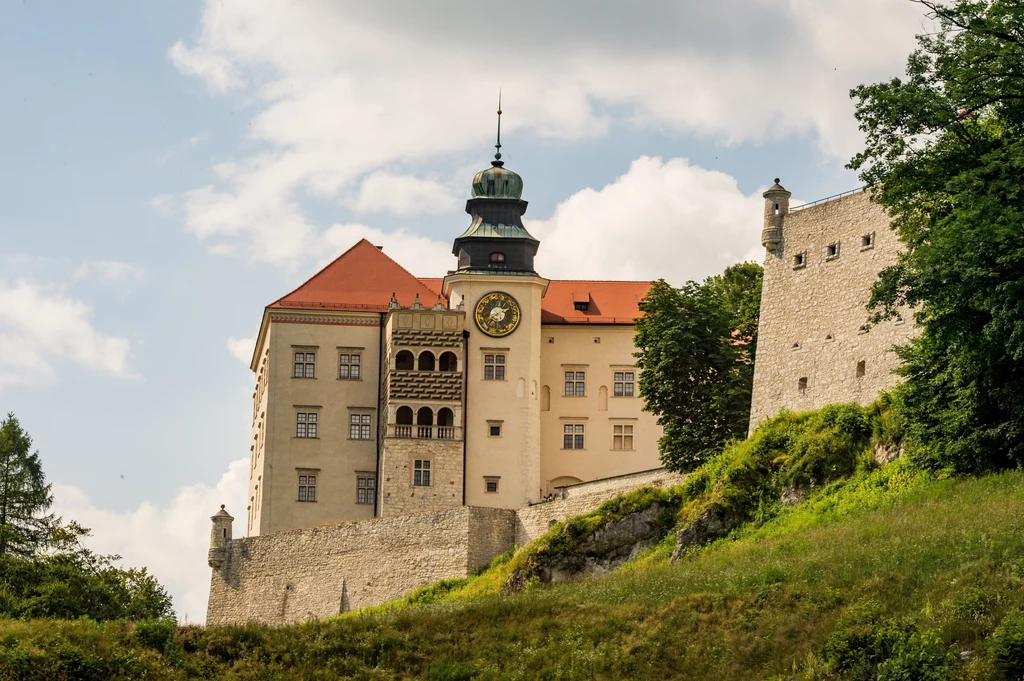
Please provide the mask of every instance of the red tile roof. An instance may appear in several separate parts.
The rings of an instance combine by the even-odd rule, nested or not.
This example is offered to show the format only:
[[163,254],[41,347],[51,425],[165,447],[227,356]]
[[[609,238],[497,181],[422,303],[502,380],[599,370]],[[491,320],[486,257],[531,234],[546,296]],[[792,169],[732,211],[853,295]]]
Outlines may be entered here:
[[443,286],[443,278],[425,278],[421,277],[417,279],[425,286],[433,291],[437,295],[441,294]]
[[402,306],[407,307],[413,303],[418,293],[422,304],[428,308],[436,304],[438,293],[423,283],[368,241],[362,239],[295,290],[271,304],[270,308],[307,309],[324,309],[348,311],[386,311],[393,292]]
[[[363,239],[295,290],[271,304],[271,308],[382,312],[386,311],[393,291],[402,307],[410,307],[418,294],[422,304],[429,308],[435,304],[443,283],[443,278],[416,278],[367,240]],[[640,314],[638,304],[650,287],[650,281],[624,281],[551,280],[542,303],[541,320],[543,324],[632,324]],[[574,303],[587,303],[587,310],[577,310]]]
[[[575,280],[551,280],[542,303],[541,320],[543,324],[633,324],[635,319],[640,316],[639,303],[651,286],[650,281],[597,281]],[[587,303],[587,310],[577,310],[575,303]]]

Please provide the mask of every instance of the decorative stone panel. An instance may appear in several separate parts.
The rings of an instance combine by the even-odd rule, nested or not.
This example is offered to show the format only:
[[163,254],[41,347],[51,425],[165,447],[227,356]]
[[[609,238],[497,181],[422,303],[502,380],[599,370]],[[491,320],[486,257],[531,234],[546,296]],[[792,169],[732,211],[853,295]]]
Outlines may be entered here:
[[463,339],[460,331],[440,331],[429,329],[408,330],[399,328],[392,332],[390,340],[391,346],[397,348],[414,347],[461,348]]
[[462,391],[463,381],[461,372],[424,371],[412,370],[397,370],[391,372],[388,388],[387,399],[392,400],[401,400],[405,399],[457,401],[462,400]]

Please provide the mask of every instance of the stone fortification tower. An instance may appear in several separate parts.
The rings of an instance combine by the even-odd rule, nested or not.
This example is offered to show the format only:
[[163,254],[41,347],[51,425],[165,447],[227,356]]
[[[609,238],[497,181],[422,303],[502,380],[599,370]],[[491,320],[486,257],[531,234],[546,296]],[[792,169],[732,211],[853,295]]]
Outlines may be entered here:
[[222,566],[226,558],[228,546],[232,540],[232,523],[234,519],[225,509],[225,505],[221,505],[220,510],[211,517],[212,524],[210,546],[208,553],[208,563],[211,568],[218,569]]
[[894,263],[901,246],[882,207],[871,202],[867,188],[829,199],[789,208],[790,193],[777,180],[763,195],[765,203],[762,243],[766,251],[750,428],[784,408],[800,411],[838,402],[868,403],[897,380],[892,372],[899,363],[892,346],[905,342],[914,331],[908,312],[899,319],[869,326],[866,305],[879,270]]

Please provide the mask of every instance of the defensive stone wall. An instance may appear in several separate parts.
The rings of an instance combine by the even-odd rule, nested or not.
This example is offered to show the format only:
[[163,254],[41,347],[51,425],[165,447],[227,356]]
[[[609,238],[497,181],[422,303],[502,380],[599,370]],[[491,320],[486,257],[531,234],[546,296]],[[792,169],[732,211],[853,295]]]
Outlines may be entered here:
[[275,625],[331,616],[356,608],[374,605],[401,597],[417,587],[442,579],[469,574],[514,544],[515,510],[463,507],[439,511],[359,521],[239,539],[228,543],[220,569],[213,569],[207,619],[209,625],[255,621]]
[[[402,597],[418,587],[446,578],[467,576],[499,554],[543,535],[554,522],[591,511],[612,496],[646,485],[663,486],[680,481],[682,476],[659,469],[565,487],[560,499],[517,510],[466,506],[428,512],[364,520],[230,540],[230,516],[214,516],[227,524],[225,538],[216,552],[219,567],[213,569],[207,618],[208,625],[236,624],[252,621],[278,625],[331,616],[357,608],[376,605]],[[214,542],[220,535],[220,525],[215,524]]]
[[867,305],[873,283],[882,269],[895,262],[901,246],[882,207],[871,202],[868,190],[800,209],[788,211],[789,192],[777,185],[766,193],[765,233],[766,251],[750,428],[786,407],[797,412],[837,402],[869,403],[898,379],[892,372],[900,363],[892,348],[908,340],[915,330],[909,311],[901,319],[867,327]]
[[517,546],[522,546],[545,534],[553,525],[572,516],[584,514],[594,510],[605,501],[618,495],[644,486],[663,487],[681,482],[685,476],[661,468],[558,488],[561,494],[554,500],[519,509],[516,514],[515,542]]

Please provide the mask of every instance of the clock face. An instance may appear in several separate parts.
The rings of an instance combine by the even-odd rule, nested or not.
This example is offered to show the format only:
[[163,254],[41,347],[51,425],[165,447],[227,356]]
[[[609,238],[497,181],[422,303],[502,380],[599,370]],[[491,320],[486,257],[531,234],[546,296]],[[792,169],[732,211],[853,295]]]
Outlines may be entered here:
[[511,334],[517,327],[521,318],[521,311],[515,299],[508,294],[496,291],[485,294],[476,305],[474,316],[478,327],[486,334],[493,337],[501,337]]

